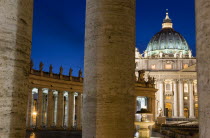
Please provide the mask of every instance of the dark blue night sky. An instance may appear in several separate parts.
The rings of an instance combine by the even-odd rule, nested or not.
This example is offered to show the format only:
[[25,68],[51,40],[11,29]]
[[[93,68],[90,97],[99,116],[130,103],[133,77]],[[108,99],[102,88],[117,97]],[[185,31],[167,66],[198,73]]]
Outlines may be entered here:
[[[84,44],[85,10],[85,0],[34,0],[34,17],[33,30],[32,53],[32,58],[35,64],[34,68],[38,69],[39,63],[41,61],[45,64],[44,70],[47,71],[50,64],[52,64],[54,68],[53,70],[55,73],[59,72],[59,67],[63,66],[64,70],[64,74],[68,74],[69,67],[72,67],[74,71],[74,75],[77,75],[77,71],[81,68],[83,69],[84,60]],[[182,34],[187,40],[190,47],[193,51],[193,55],[195,55],[195,23],[194,4],[193,0],[137,0],[136,21],[136,45],[142,53],[146,48],[147,44],[154,34],[161,30],[162,21],[164,18],[166,9],[169,9],[169,15],[172,20],[174,24],[174,29]]]

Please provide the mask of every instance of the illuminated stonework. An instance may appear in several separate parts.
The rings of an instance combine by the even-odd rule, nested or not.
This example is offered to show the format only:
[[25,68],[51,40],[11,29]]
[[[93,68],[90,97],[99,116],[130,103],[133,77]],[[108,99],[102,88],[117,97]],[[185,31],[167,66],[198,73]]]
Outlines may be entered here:
[[148,45],[147,48],[144,53],[144,58],[192,58],[192,53],[187,42],[183,36],[178,32],[176,32],[173,28],[173,24],[171,19],[169,18],[168,13],[166,13],[166,17],[163,21],[162,28],[162,30],[153,36]]
[[148,45],[147,49],[145,50],[144,54],[140,54],[137,48],[136,51],[136,77],[139,70],[145,70],[146,76],[149,75],[156,78],[156,88],[159,89],[156,95],[156,117],[160,116],[160,108],[162,112],[162,115],[171,118],[193,118],[198,117],[197,84],[196,62],[196,58],[192,57],[192,54],[187,42],[181,34],[175,31],[172,27],[172,22],[167,13],[164,21],[162,30],[155,35],[151,40]]

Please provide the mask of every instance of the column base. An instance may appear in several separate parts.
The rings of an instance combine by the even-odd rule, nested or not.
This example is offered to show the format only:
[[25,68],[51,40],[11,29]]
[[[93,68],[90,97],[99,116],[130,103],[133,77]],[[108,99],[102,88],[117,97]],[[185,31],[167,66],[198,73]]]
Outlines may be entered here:
[[184,116],[180,116],[177,118],[187,118]]
[[180,118],[177,116],[172,116],[172,118]]
[[189,116],[190,119],[195,119],[197,117],[193,116]]

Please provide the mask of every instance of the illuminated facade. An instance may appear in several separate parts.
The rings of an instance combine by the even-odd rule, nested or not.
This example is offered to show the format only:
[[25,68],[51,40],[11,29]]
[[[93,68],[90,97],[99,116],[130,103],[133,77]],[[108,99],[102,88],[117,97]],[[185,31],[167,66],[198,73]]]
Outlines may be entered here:
[[[48,129],[65,130],[63,129],[72,130],[82,130],[82,113],[83,107],[82,108],[83,87],[83,83],[82,72],[80,69],[77,76],[72,76],[73,69],[69,69],[69,75],[63,75],[63,69],[61,66],[59,74],[53,73],[53,68],[51,65],[48,72],[43,71],[43,63],[40,63],[39,70],[33,69],[33,64],[31,61],[31,66],[30,70],[29,81],[28,106],[26,123],[27,129],[31,129],[35,128],[39,130],[40,129]],[[153,80],[146,81],[141,77],[141,79],[137,80],[135,86],[135,90],[133,93],[135,96],[137,101],[136,104],[136,111],[140,111],[142,107],[147,109],[149,113],[155,114],[155,92],[157,92],[157,89],[155,89]],[[139,72],[138,76],[144,76],[144,72]],[[141,102],[137,102],[140,100]]]
[[197,76],[196,69],[196,58],[193,57],[190,49],[187,42],[182,35],[174,30],[172,21],[169,16],[167,11],[166,17],[163,21],[162,27],[161,31],[154,35],[150,41],[146,49],[142,55],[136,48],[135,60],[136,64],[136,77],[139,70],[145,70],[146,73],[145,76],[149,75],[155,78],[156,82],[156,88],[159,90],[156,94],[156,117],[161,116],[165,116],[169,118],[197,118],[198,116]]

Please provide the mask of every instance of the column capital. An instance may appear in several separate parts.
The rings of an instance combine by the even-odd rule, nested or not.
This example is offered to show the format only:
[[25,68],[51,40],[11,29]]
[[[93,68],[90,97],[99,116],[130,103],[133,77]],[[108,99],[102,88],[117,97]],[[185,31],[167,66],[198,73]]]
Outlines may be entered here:
[[179,83],[183,83],[184,81],[184,79],[179,79],[179,81],[178,79]]
[[188,82],[188,84],[193,84],[193,79],[190,79],[186,82]]
[[173,78],[172,83],[176,83],[180,81],[178,79],[174,79]]
[[159,83],[162,83],[166,80],[162,79],[157,79],[156,81]]

